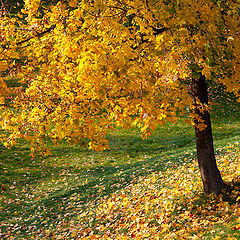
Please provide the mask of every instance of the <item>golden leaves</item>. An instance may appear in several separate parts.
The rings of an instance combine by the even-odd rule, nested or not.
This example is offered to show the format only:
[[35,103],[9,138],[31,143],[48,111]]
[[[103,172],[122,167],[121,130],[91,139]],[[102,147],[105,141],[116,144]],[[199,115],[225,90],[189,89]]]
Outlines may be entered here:
[[25,3],[25,10],[26,8],[25,13],[27,13],[29,15],[29,19],[34,16],[37,12],[39,7],[40,1],[41,0],[26,0],[24,1]]
[[[192,1],[148,2],[148,7],[141,1],[96,1],[92,2],[71,0],[68,4],[59,2],[51,4],[40,14],[38,10],[40,2],[36,0],[32,1],[25,0],[25,11],[28,17],[26,22],[5,16],[1,20],[1,38],[9,49],[1,50],[0,70],[4,72],[11,70],[12,75],[20,78],[22,84],[26,84],[26,90],[17,93],[17,97],[12,96],[11,106],[17,110],[15,118],[22,130],[28,132],[28,141],[33,134],[43,138],[43,125],[48,126],[53,123],[53,134],[46,133],[54,139],[89,138],[90,148],[104,149],[108,146],[104,137],[109,130],[106,126],[120,126],[124,127],[137,126],[145,139],[158,124],[163,124],[165,120],[173,122],[185,114],[191,116],[193,110],[189,88],[193,65],[198,65],[199,71],[209,79],[213,76],[221,76],[221,80],[234,94],[239,94],[239,39],[236,33],[239,27],[237,23],[236,6],[232,3],[227,7],[226,15],[222,16],[219,9],[223,6],[204,1]],[[1,101],[4,101],[3,92],[5,91],[4,78],[1,84]],[[5,124],[13,125],[13,121],[6,120]],[[15,128],[9,126],[8,130],[13,132]],[[27,40],[23,45],[19,44],[21,40]],[[37,32],[42,32],[38,37],[34,37]],[[23,30],[19,34],[19,25]],[[21,115],[24,111],[29,114]],[[7,109],[4,114],[9,114]],[[204,125],[198,126],[203,129]],[[47,31],[49,26],[51,30]]]
[[78,6],[77,5],[77,0],[70,0],[69,2],[69,6],[74,7]]
[[0,61],[0,67],[1,71],[6,71],[8,69],[8,65],[7,61]]
[[77,8],[77,9],[73,11],[74,16],[78,18],[82,18],[83,16],[83,10],[81,8]]
[[209,66],[205,64],[205,65],[202,70],[202,74],[208,79],[211,77],[211,67],[209,67]]

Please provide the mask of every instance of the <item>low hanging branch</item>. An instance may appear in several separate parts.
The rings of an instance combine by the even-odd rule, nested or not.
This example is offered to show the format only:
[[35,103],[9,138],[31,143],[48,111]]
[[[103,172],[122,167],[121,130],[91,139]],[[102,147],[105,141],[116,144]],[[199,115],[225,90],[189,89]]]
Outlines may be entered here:
[[156,36],[157,35],[161,34],[166,31],[170,29],[165,27],[160,28],[152,27],[152,28],[154,32],[153,34]]
[[26,39],[16,43],[17,47],[18,46],[26,42],[27,42],[32,39],[36,37],[41,37],[45,34],[50,32],[57,26],[55,25],[52,26],[44,31],[36,34],[31,37],[30,37]]
[[[50,32],[57,26],[55,25],[52,26],[44,31],[39,33],[37,33],[34,35],[26,39],[16,43],[17,46],[21,46],[20,45],[27,42],[32,39],[36,37],[41,37],[45,34]],[[8,49],[9,47],[9,45],[4,45],[6,46],[1,46],[2,49]]]

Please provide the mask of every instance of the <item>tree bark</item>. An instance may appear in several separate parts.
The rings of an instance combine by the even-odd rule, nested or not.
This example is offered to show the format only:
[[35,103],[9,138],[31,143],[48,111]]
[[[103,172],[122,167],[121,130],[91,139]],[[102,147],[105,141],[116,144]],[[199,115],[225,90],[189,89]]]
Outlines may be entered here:
[[197,126],[201,122],[196,118],[194,119],[195,125],[195,136],[196,140],[197,152],[198,163],[205,193],[208,194],[214,193],[212,194],[218,195],[221,191],[224,186],[224,182],[223,181],[219,170],[217,167],[214,151],[211,123],[209,112],[205,110],[201,112],[198,106],[197,101],[203,104],[208,104],[208,96],[207,85],[206,80],[204,75],[200,74],[201,75],[197,77],[193,77],[192,82],[192,93],[194,101],[195,107],[195,113],[200,116],[206,126],[201,132]]

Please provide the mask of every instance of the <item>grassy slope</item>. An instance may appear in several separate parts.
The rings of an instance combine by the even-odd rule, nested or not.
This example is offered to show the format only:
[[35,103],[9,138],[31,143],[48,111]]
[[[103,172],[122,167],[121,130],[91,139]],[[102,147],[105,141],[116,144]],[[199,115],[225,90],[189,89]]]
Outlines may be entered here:
[[[99,153],[92,152],[77,146],[70,146],[62,144],[54,148],[52,156],[47,158],[37,157],[32,160],[29,156],[29,146],[20,145],[11,150],[1,147],[0,164],[1,175],[0,180],[1,201],[0,208],[0,225],[2,230],[0,234],[1,238],[5,238],[22,236],[27,239],[31,236],[45,235],[50,234],[46,239],[50,236],[54,225],[60,224],[63,232],[67,237],[68,228],[62,227],[64,223],[79,217],[85,212],[90,212],[99,205],[103,198],[112,196],[119,191],[147,178],[154,172],[166,171],[171,168],[173,172],[187,162],[195,162],[195,143],[192,128],[179,123],[175,125],[168,125],[160,128],[148,139],[144,141],[133,131],[127,131],[117,130],[109,136],[111,147],[110,151]],[[226,118],[222,119],[216,118],[213,123],[216,151],[220,157],[225,146],[239,142],[240,130],[240,122],[237,118],[230,120]],[[79,229],[78,235],[83,236]],[[91,221],[85,217],[87,222]],[[61,229],[58,234],[61,235]]]

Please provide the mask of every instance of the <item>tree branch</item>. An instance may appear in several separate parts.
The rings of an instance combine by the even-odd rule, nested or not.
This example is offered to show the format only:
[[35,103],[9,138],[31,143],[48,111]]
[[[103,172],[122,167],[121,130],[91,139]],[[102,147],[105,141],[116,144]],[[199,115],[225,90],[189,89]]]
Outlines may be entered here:
[[[24,43],[27,42],[32,39],[36,37],[41,37],[45,34],[48,33],[56,27],[56,25],[54,25],[44,31],[43,32],[37,33],[31,37],[30,37],[26,39],[16,43],[17,46],[19,46]],[[7,49],[8,47],[8,45],[4,45],[6,46],[0,46],[2,49]]]
[[26,42],[27,42],[32,39],[36,37],[40,37],[54,29],[56,26],[57,25],[54,25],[52,26],[46,30],[40,33],[35,34],[35,35],[26,39],[16,43],[17,47],[18,46]]
[[153,34],[156,35],[162,34],[164,32],[170,29],[165,27],[161,28],[152,27],[152,28],[154,32]]

